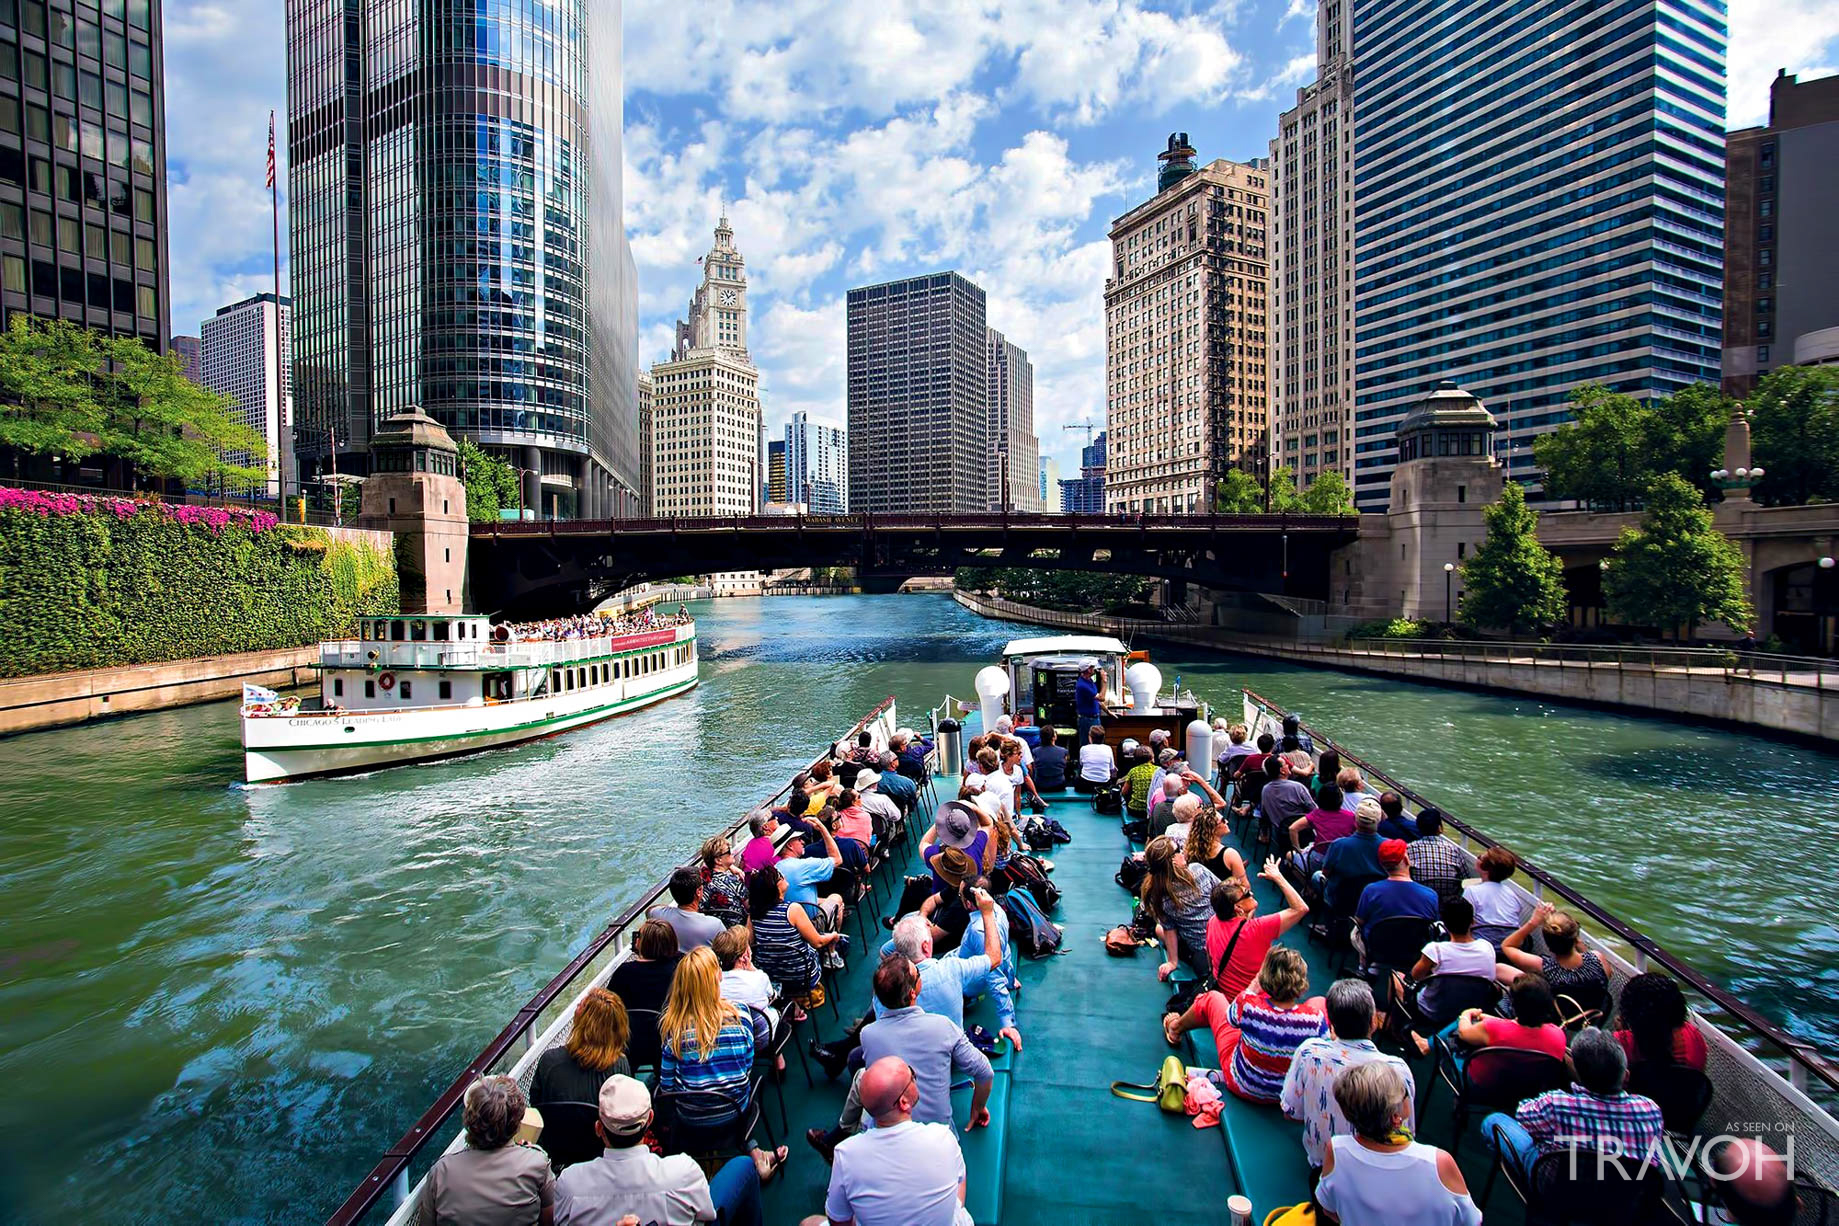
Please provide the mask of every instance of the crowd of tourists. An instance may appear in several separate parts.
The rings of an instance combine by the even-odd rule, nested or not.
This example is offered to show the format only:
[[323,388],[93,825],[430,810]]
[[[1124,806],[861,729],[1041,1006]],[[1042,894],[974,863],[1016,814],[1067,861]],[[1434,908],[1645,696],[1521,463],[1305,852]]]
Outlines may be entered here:
[[690,622],[687,607],[680,605],[675,612],[660,612],[654,605],[621,614],[588,613],[536,621],[502,623],[511,642],[568,641],[616,636],[672,627]]

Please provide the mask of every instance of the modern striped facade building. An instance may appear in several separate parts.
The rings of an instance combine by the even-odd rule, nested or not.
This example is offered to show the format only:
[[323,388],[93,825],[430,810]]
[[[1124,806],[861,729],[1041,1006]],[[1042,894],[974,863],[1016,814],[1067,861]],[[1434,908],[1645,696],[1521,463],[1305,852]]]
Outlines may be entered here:
[[1353,10],[1356,136],[1354,156],[1355,494],[1360,510],[1385,509],[1398,420],[1440,380],[1451,379],[1487,404],[1502,422],[1496,449],[1513,477],[1537,484],[1531,440],[1566,420],[1571,389],[1591,382],[1646,398],[1719,377],[1723,211],[1726,9],[1720,0],[1356,0]]

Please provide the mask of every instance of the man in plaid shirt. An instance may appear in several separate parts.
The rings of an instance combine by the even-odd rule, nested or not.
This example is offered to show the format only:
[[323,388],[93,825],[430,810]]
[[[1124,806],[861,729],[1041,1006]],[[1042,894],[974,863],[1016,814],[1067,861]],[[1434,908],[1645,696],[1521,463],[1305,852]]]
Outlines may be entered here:
[[1472,864],[1458,844],[1442,834],[1443,820],[1441,812],[1434,808],[1426,808],[1417,818],[1418,838],[1409,843],[1408,854],[1413,879],[1435,890],[1441,903],[1462,895],[1462,880],[1471,873]]
[[1661,1111],[1653,1100],[1624,1091],[1626,1056],[1618,1042],[1606,1031],[1592,1027],[1581,1031],[1570,1042],[1570,1060],[1578,1081],[1568,1090],[1549,1091],[1521,1104],[1513,1117],[1497,1112],[1484,1119],[1481,1131],[1524,1186],[1536,1160],[1546,1154],[1571,1150],[1631,1159],[1637,1164],[1658,1153],[1665,1135]]

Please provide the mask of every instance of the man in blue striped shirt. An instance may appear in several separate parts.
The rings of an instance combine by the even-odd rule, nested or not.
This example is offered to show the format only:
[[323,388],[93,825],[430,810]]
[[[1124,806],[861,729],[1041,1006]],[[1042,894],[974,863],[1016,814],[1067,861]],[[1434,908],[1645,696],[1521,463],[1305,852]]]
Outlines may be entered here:
[[1489,1115],[1482,1124],[1483,1135],[1525,1182],[1540,1156],[1568,1150],[1585,1155],[1577,1160],[1595,1162],[1595,1156],[1629,1158],[1638,1164],[1657,1155],[1664,1140],[1664,1125],[1659,1106],[1651,1099],[1625,1092],[1626,1056],[1620,1044],[1604,1029],[1584,1028],[1570,1042],[1569,1055],[1577,1080],[1570,1090],[1548,1091],[1521,1104],[1513,1117],[1497,1112]]

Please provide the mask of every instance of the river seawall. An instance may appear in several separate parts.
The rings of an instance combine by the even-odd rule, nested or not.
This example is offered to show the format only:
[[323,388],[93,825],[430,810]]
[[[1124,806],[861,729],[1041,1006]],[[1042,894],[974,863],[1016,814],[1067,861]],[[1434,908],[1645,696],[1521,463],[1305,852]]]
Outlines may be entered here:
[[1517,644],[1427,644],[1397,639],[1378,650],[1333,642],[1266,638],[1216,626],[1122,618],[1043,609],[992,596],[955,590],[954,600],[979,615],[1075,630],[1096,631],[1124,638],[1139,637],[1418,682],[1546,698],[1783,733],[1839,750],[1839,668],[1767,676],[1737,667],[1668,663],[1665,652],[1601,652],[1596,659],[1580,648],[1560,659]]
[[280,689],[315,683],[319,649],[316,645],[104,669],[81,670],[0,680],[0,735],[85,723],[99,719],[238,697],[245,682]]

